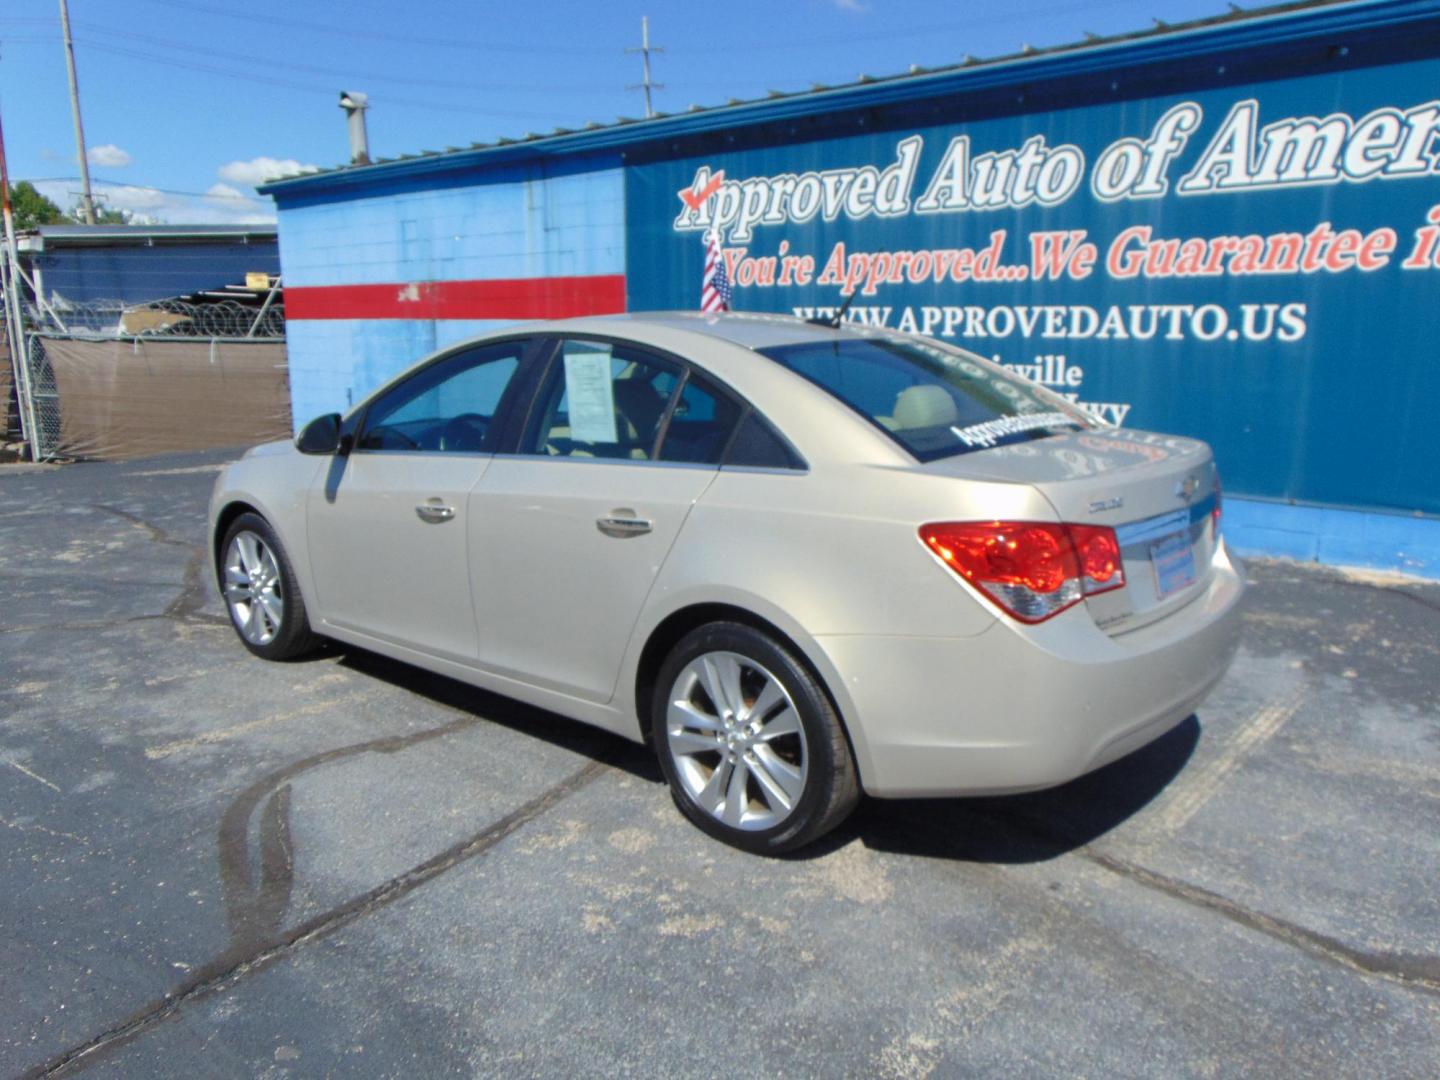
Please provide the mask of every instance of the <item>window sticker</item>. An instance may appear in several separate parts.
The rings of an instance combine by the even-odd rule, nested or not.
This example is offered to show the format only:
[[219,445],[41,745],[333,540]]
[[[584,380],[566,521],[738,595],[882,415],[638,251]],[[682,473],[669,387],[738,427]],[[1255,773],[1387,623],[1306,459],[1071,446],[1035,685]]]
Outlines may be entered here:
[[956,437],[970,447],[994,447],[1002,438],[1041,428],[1061,426],[1081,427],[1080,421],[1059,411],[1039,414],[1007,416],[961,428],[952,426],[951,430]]
[[617,443],[616,416],[611,377],[611,354],[607,351],[572,351],[567,344],[564,361],[568,413],[572,440],[594,443]]

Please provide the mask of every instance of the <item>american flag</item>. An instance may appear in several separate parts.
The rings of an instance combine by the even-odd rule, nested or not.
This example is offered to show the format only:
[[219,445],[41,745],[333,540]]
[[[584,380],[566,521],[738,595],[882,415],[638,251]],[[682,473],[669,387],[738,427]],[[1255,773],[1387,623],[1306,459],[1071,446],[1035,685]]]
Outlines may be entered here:
[[705,234],[706,254],[699,309],[703,312],[721,312],[730,310],[732,295],[732,291],[720,246],[720,239],[717,231],[711,230]]

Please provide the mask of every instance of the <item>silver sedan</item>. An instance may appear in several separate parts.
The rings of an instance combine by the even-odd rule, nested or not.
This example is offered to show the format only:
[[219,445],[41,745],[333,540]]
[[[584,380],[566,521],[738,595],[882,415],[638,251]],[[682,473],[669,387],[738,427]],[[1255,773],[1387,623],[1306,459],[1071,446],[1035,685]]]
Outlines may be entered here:
[[1100,425],[1066,400],[977,356],[926,338],[770,316],[675,313],[582,319],[522,326],[445,349],[383,386],[348,414],[316,418],[295,440],[256,447],[219,476],[210,506],[215,570],[237,633],[250,652],[275,661],[301,656],[325,638],[384,654],[654,745],[680,811],[709,834],[754,852],[775,853],[805,845],[839,823],[860,798],[1008,793],[1060,784],[1145,745],[1190,715],[1227,669],[1236,648],[1242,577],[1220,537],[1220,486],[1211,451],[1203,442]]

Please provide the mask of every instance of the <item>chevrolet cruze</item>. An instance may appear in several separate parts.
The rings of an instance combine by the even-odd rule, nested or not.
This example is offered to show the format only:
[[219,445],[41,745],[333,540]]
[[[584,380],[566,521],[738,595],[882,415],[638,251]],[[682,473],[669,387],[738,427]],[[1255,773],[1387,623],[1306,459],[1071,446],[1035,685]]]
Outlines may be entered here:
[[383,386],[348,414],[316,418],[295,440],[256,447],[219,475],[211,504],[211,548],[224,601],[243,645],[268,660],[300,657],[323,638],[374,651],[653,745],[680,811],[709,834],[751,851],[775,853],[805,845],[839,823],[860,798],[1015,792],[1060,784],[1141,747],[1189,716],[1227,669],[1237,644],[1242,576],[1220,537],[1220,486],[1210,447],[1196,440],[1102,426],[1066,400],[979,357],[928,338],[772,316],[673,313],[579,319],[522,326],[444,349]]

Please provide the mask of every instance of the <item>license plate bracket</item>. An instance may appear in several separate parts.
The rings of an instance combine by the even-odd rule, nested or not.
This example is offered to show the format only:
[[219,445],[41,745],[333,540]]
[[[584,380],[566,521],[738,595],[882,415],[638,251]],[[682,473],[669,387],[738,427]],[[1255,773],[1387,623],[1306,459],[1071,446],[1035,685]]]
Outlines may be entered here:
[[1154,573],[1158,598],[1163,599],[1193,584],[1196,579],[1195,556],[1186,530],[1170,534],[1157,540],[1150,545],[1151,562]]

